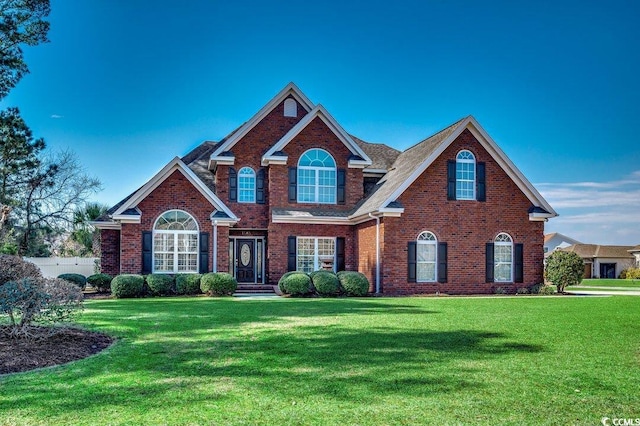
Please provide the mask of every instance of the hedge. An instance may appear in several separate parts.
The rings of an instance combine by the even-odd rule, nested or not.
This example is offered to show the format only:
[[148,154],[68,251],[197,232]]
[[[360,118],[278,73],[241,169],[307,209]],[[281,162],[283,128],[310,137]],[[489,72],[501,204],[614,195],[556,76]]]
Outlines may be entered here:
[[202,276],[200,282],[200,287],[203,293],[214,296],[232,295],[237,288],[237,280],[231,275],[224,272],[219,272],[215,273],[207,273]]
[[114,297],[119,298],[137,297],[142,295],[144,284],[144,279],[142,275],[130,274],[123,274],[115,277],[111,283],[111,292]]
[[146,276],[146,281],[149,291],[153,295],[168,295],[172,293],[174,283],[174,279],[171,275],[163,274],[151,274]]
[[283,275],[279,282],[279,286],[282,292],[294,296],[299,296],[311,293],[311,278],[306,273],[298,271],[294,271]]
[[106,292],[110,290],[111,281],[114,280],[112,276],[108,274],[101,273],[99,274],[95,274],[87,277],[87,281],[97,292],[102,293]]
[[370,284],[368,280],[365,275],[359,272],[353,271],[343,271],[338,274],[338,278],[341,286],[346,295],[351,296],[366,296],[369,290]]
[[341,290],[340,283],[337,276],[333,272],[321,270],[313,272],[310,276],[313,286],[318,294],[322,296],[336,296],[340,294]]
[[176,294],[197,294],[201,293],[201,287],[200,289],[202,275],[198,274],[179,274],[175,276],[176,290]]
[[86,284],[87,280],[85,276],[80,274],[72,273],[66,273],[58,275],[57,279],[62,279],[71,283],[74,284],[79,287],[81,291],[85,289]]

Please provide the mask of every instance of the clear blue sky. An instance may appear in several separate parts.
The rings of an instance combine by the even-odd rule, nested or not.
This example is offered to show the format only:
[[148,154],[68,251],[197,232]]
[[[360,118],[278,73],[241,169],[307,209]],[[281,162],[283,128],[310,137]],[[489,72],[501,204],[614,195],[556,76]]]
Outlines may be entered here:
[[37,137],[44,137],[51,149],[72,148],[89,171],[102,181],[104,189],[95,199],[112,205],[141,185],[176,155],[183,155],[203,140],[219,140],[249,118],[291,80],[315,103],[322,103],[347,131],[367,141],[383,142],[402,150],[466,115],[473,115],[562,216],[548,222],[546,232],[561,232],[584,242],[607,244],[640,244],[640,148],[637,126],[640,109],[640,1],[542,1],[538,2],[406,1],[220,1],[52,0],[50,43],[24,49],[31,71],[0,105],[18,106]]

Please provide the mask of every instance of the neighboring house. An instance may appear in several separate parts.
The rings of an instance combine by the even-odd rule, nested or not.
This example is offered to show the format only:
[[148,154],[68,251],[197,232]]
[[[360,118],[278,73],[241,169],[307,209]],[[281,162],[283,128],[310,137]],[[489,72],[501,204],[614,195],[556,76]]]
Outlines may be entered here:
[[248,121],[219,142],[205,142],[182,158],[176,157],[139,189],[124,199],[93,224],[101,229],[102,267],[106,273],[173,273],[228,271],[241,283],[275,285],[283,274],[292,270],[313,271],[319,269],[356,270],[365,274],[371,282],[371,291],[387,294],[444,293],[489,293],[498,285],[514,292],[517,287],[539,283],[543,281],[543,245],[544,221],[558,215],[471,115],[402,152],[382,144],[367,143],[347,133],[323,106],[314,104],[291,82]]
[[561,250],[577,253],[585,262],[585,271],[584,278],[617,278],[623,270],[634,265],[634,256],[628,252],[634,247],[627,246],[597,245],[593,244],[574,244]]
[[636,245],[638,246],[633,247],[629,250],[628,251],[630,254],[634,256],[635,260],[635,265],[636,267],[640,267],[640,245]]
[[556,249],[564,248],[574,244],[580,244],[582,243],[572,238],[566,236],[560,233],[551,233],[544,236],[544,254],[549,253]]

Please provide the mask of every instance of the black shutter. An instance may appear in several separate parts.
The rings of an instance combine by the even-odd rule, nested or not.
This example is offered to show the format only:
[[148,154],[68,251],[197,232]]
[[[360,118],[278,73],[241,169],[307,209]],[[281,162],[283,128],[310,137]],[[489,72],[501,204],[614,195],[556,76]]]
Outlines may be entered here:
[[453,160],[448,160],[447,167],[447,200],[456,200],[456,162]]
[[288,189],[288,200],[291,204],[297,202],[297,168],[293,167],[290,167],[288,172],[289,176]]
[[482,202],[486,201],[486,181],[485,162],[480,162],[476,164],[477,174],[477,185],[476,196],[477,200]]
[[438,263],[438,267],[437,271],[438,275],[437,279],[439,283],[447,283],[447,242],[442,242],[438,244],[438,251],[437,255]]
[[408,274],[407,276],[408,282],[416,282],[417,276],[417,263],[416,259],[417,251],[417,245],[416,241],[409,241],[408,244]]
[[336,272],[343,271],[345,270],[345,237],[336,237]]
[[209,264],[208,259],[209,259],[208,255],[209,251],[209,233],[203,232],[200,233],[199,252],[199,273],[203,274],[209,272]]
[[297,240],[295,236],[288,236],[288,250],[287,271],[295,271],[297,268],[297,254],[296,252]]
[[520,244],[514,244],[514,281],[517,283],[523,283],[523,244],[519,243]]
[[143,231],[142,234],[142,274],[150,274],[152,271],[152,231]]
[[232,202],[236,202],[237,200],[237,174],[234,168],[230,166],[229,171],[229,201]]
[[345,169],[337,169],[337,204],[345,204],[346,200],[346,173]]
[[257,172],[256,179],[256,204],[265,204],[265,169],[261,169]]
[[494,243],[486,243],[486,282],[494,282]]

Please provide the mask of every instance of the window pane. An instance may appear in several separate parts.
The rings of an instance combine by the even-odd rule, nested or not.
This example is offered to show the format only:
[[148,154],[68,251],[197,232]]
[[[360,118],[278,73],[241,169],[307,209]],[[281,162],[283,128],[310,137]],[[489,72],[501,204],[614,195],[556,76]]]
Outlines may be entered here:
[[251,168],[245,167],[240,170],[238,178],[238,202],[255,202],[255,173]]
[[417,263],[417,277],[418,281],[435,281],[435,263]]

